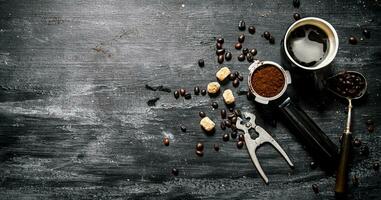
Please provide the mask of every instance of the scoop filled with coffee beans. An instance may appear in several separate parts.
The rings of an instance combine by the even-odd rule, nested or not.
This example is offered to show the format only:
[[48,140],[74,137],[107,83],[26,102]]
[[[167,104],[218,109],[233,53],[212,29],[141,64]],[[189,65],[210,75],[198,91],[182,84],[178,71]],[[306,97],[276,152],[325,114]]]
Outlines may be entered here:
[[367,83],[365,77],[361,73],[354,71],[347,71],[338,74],[332,77],[327,80],[327,86],[329,90],[338,96],[344,98],[348,100],[348,112],[346,124],[346,127],[342,136],[340,154],[340,158],[336,176],[336,182],[335,191],[336,195],[344,195],[346,191],[347,183],[347,168],[349,160],[349,154],[351,146],[352,140],[351,126],[352,104],[352,100],[361,98],[366,92],[367,88]]

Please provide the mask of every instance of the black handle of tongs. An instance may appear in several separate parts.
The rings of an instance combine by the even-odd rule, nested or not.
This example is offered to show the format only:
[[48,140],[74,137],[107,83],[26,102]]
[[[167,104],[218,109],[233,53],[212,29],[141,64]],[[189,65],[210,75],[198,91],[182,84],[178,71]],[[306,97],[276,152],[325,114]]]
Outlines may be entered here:
[[338,148],[329,138],[318,126],[301,108],[292,102],[290,98],[287,98],[279,107],[280,112],[284,119],[286,124],[291,131],[307,148],[314,157],[321,165],[329,171],[332,172],[336,169],[336,165],[338,156]]

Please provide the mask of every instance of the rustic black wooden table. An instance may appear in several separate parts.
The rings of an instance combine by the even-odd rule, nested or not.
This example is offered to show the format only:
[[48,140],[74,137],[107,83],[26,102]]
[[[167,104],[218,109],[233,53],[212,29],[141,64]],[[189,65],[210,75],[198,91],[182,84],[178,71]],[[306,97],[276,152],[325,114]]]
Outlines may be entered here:
[[[270,180],[270,185],[265,185],[256,171],[245,149],[237,150],[234,139],[224,143],[221,136],[225,132],[218,129],[214,136],[208,137],[200,129],[198,112],[203,111],[219,123],[219,110],[212,110],[211,101],[218,101],[220,109],[224,107],[221,97],[193,96],[191,100],[175,99],[172,92],[181,87],[191,91],[195,85],[204,88],[208,82],[216,80],[214,75],[219,66],[215,56],[215,36],[225,37],[225,47],[233,52],[233,61],[223,63],[235,71],[240,71],[246,78],[248,63],[236,61],[237,52],[233,47],[239,33],[237,26],[239,20],[244,19],[248,25],[254,25],[258,32],[254,35],[247,34],[244,46],[258,49],[257,58],[280,62],[280,41],[286,29],[293,21],[293,12],[299,12],[303,17],[314,16],[328,20],[337,30],[340,41],[339,52],[331,67],[336,71],[355,70],[364,73],[369,83],[368,95],[354,106],[353,129],[354,137],[362,140],[362,146],[369,146],[369,156],[362,154],[359,147],[354,148],[350,177],[358,177],[358,185],[349,180],[351,199],[380,199],[381,191],[380,173],[372,169],[373,164],[379,162],[381,151],[381,141],[378,123],[381,119],[380,101],[381,49],[380,30],[381,4],[378,0],[362,1],[325,1],[303,0],[299,9],[294,8],[291,0],[281,1],[220,0],[216,1],[160,0],[111,1],[103,0],[29,1],[0,0],[0,199],[222,199],[333,199],[334,176],[327,175],[320,168],[310,169],[310,163],[313,159],[280,120],[275,126],[246,96],[237,96],[237,109],[258,113],[258,122],[273,135],[293,160],[296,169],[291,169],[273,148],[264,145],[258,152],[260,161]],[[346,102],[329,95],[325,103],[301,97],[299,103],[337,145],[344,127]],[[265,31],[271,31],[277,42],[272,46],[259,35]],[[205,143],[204,157],[196,157],[194,146],[199,141]],[[147,90],[145,84],[156,86],[162,85],[171,89],[171,93]],[[373,119],[376,131],[369,133],[365,121]],[[352,34],[360,40],[357,45],[348,45],[348,38]],[[371,37],[361,39],[364,26],[371,31]],[[147,100],[160,97],[155,106],[147,106]],[[205,68],[198,67],[196,61],[202,57],[205,61]],[[161,142],[166,135],[172,143],[167,147]],[[318,185],[320,193],[315,194],[311,188],[312,183]],[[175,178],[170,172],[175,166],[180,172]],[[220,145],[219,153],[212,150],[215,143]],[[186,133],[180,131],[180,123],[187,127]],[[229,83],[225,88],[236,90]],[[300,97],[311,95],[300,93]]]

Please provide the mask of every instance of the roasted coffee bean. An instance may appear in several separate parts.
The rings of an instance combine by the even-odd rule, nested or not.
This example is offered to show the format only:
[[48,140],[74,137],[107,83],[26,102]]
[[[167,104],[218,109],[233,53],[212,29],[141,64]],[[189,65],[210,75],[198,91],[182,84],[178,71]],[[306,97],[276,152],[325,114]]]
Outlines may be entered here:
[[238,149],[241,149],[243,147],[244,143],[243,141],[237,141],[236,145]]
[[252,56],[256,56],[257,54],[257,50],[258,49],[254,48],[249,51],[252,55]]
[[181,96],[185,96],[186,92],[186,90],[184,89],[180,89],[180,94]]
[[225,53],[225,49],[217,49],[216,52],[217,57],[218,56],[226,54]]
[[241,20],[238,25],[239,30],[244,31],[246,27],[245,21],[243,20]]
[[220,37],[218,38],[217,39],[217,43],[219,43],[223,44],[224,42],[224,38]]
[[235,49],[240,50],[242,48],[242,44],[238,42],[238,43],[235,44]]
[[237,121],[237,117],[233,117],[231,120],[233,126],[234,123],[235,125]]
[[179,172],[179,170],[175,168],[172,169],[172,173],[174,176],[178,176]]
[[199,59],[198,62],[199,67],[204,67],[205,63],[203,59]]
[[357,186],[356,187],[359,185],[359,179],[357,175],[353,175],[352,178],[352,182],[353,186]]
[[293,0],[293,5],[295,8],[299,8],[300,6],[300,0]]
[[227,114],[225,109],[222,109],[221,112],[221,118],[224,119],[225,119]]
[[248,48],[243,48],[242,53],[245,55],[249,53],[249,52]]
[[231,113],[228,114],[228,118],[230,119],[235,116],[234,113],[231,112],[234,112],[234,108],[232,107],[230,107],[228,108]]
[[295,13],[294,12],[293,17],[296,21],[300,19],[301,19],[301,15],[299,13]]
[[238,75],[237,78],[239,81],[243,81],[244,77],[242,75]]
[[269,39],[269,43],[271,44],[275,44],[275,38],[271,35]]
[[204,147],[203,143],[199,142],[196,144],[196,150],[201,151],[205,150],[204,149]]
[[313,161],[311,161],[310,164],[310,168],[312,169],[316,169],[317,167],[317,163]]
[[267,40],[269,40],[271,35],[270,32],[266,31],[263,33],[263,37]]
[[194,93],[195,95],[199,95],[200,91],[200,90],[198,86],[195,86],[194,89]]
[[232,125],[230,120],[225,120],[225,122],[224,122],[226,127],[230,128],[231,126]]
[[197,156],[202,157],[204,154],[204,152],[202,151],[197,150],[195,151]]
[[217,109],[218,107],[218,103],[216,102],[212,102],[212,104],[211,104],[214,109]]
[[230,52],[226,52],[225,55],[225,59],[226,61],[230,61],[232,58],[232,53]]
[[248,30],[250,34],[255,34],[256,30],[254,26],[249,26]]
[[217,60],[219,64],[222,64],[224,61],[224,56],[223,55],[219,55]]
[[216,49],[222,49],[223,47],[222,43],[216,43]]
[[213,147],[214,145],[214,150],[217,151],[219,151],[220,148],[218,144],[214,144]]
[[240,83],[238,78],[237,78],[233,81],[232,85],[233,83],[233,87],[238,87]]
[[240,73],[241,72],[237,71],[233,73],[236,75],[234,76],[238,77],[240,74]]
[[374,125],[374,121],[372,119],[368,119],[366,122],[366,125],[371,126],[369,125]]
[[242,119],[242,114],[240,110],[238,109],[237,108],[234,112],[236,117],[241,117]]
[[239,43],[243,43],[245,39],[245,35],[244,34],[240,34],[242,35],[239,35],[238,40]]
[[223,141],[225,141],[225,142],[229,140],[229,134],[225,133],[223,136]]
[[169,146],[169,144],[170,142],[168,137],[166,137],[163,139],[163,143],[165,146]]
[[375,128],[375,126],[373,125],[369,125],[371,126],[367,126],[369,127],[367,128],[369,133],[370,133],[374,132]]
[[366,28],[364,28],[362,32],[363,34],[366,38],[370,38],[370,31]]
[[202,118],[206,117],[206,114],[204,112],[200,111],[199,114],[200,117]]
[[367,156],[366,157],[369,155],[369,147],[367,145],[363,145],[360,147],[360,151],[359,154],[363,156]]
[[379,171],[380,166],[379,162],[375,162],[374,164],[373,162],[373,168],[375,171]]
[[226,130],[226,126],[224,121],[223,120],[220,124],[220,126],[222,130]]
[[180,128],[182,132],[186,132],[186,130],[187,130],[185,126],[181,125]]
[[238,137],[239,142],[240,141],[244,141],[244,135],[243,134],[239,134]]
[[184,96],[184,98],[188,100],[191,99],[191,94],[190,93],[186,93]]
[[253,100],[253,95],[249,90],[246,94],[247,99],[249,100]]
[[353,45],[357,44],[357,40],[356,37],[352,36],[350,36],[348,40],[349,43]]
[[247,61],[250,63],[254,62],[254,55],[253,57],[251,53],[248,53],[246,56]]
[[237,131],[232,131],[231,133],[231,137],[232,139],[236,139],[237,137]]
[[238,57],[238,60],[241,62],[245,60],[245,55],[244,54],[240,54]]
[[207,92],[205,89],[202,89],[201,91],[201,95],[205,96]]
[[353,140],[353,145],[356,147],[360,147],[362,143],[360,139],[356,138]]
[[233,80],[237,78],[236,77],[234,73],[231,73],[229,76],[229,80]]
[[312,187],[312,189],[316,195],[317,194],[319,193],[319,188],[317,184],[313,184]]
[[177,100],[179,98],[180,94],[178,90],[177,90],[175,91],[174,92],[174,96]]

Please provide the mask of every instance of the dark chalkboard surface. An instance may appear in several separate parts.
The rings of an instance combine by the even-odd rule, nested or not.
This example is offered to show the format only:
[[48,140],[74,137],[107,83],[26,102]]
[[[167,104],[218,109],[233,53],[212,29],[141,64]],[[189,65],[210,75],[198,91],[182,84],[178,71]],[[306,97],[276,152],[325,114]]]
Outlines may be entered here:
[[[355,70],[364,74],[369,82],[368,95],[354,105],[353,136],[362,140],[362,146],[369,146],[369,156],[364,155],[359,147],[354,148],[350,177],[358,176],[358,185],[349,180],[351,199],[379,199],[381,194],[380,173],[372,169],[373,164],[380,161],[381,138],[378,124],[381,119],[380,98],[381,55],[380,14],[381,6],[380,1],[323,1],[303,0],[299,9],[294,8],[291,0],[281,1],[218,0],[214,1],[150,0],[80,0],[52,1],[0,0],[0,199],[256,199],[333,199],[335,178],[318,168],[310,169],[310,162],[314,160],[281,121],[275,124],[271,119],[275,114],[248,101],[245,95],[236,96],[237,108],[258,114],[257,122],[271,133],[293,160],[295,168],[291,169],[278,153],[267,144],[257,151],[262,166],[269,178],[271,184],[265,185],[256,171],[245,149],[237,149],[234,141],[222,142],[223,131],[218,128],[214,136],[207,136],[200,129],[198,112],[203,111],[220,124],[219,110],[224,107],[221,96],[214,98],[192,95],[192,100],[174,99],[172,91],[182,87],[193,93],[193,86],[206,87],[207,83],[215,80],[215,73],[219,66],[215,54],[215,37],[222,36],[225,40],[224,47],[233,52],[233,61],[223,63],[235,71],[240,71],[246,79],[241,84],[245,90],[248,63],[237,61],[238,51],[233,48],[239,34],[238,23],[242,19],[257,28],[253,36],[246,31],[245,47],[258,49],[257,58],[281,63],[280,42],[287,27],[294,21],[292,13],[297,12],[303,17],[314,16],[328,20],[337,30],[340,41],[339,51],[331,67],[334,71]],[[295,88],[301,106],[337,145],[344,127],[346,114],[346,102],[326,93],[312,93]],[[204,157],[195,155],[195,146],[198,141],[205,142]],[[146,90],[145,84],[170,88],[171,92]],[[260,34],[269,30],[275,38],[275,44],[271,45]],[[374,120],[375,130],[369,134],[365,121]],[[358,45],[348,45],[348,38],[352,35],[358,38]],[[372,35],[369,39],[362,35],[362,28],[368,28]],[[154,106],[147,106],[147,100],[160,97]],[[202,57],[205,61],[205,67],[199,68],[196,61]],[[164,146],[162,142],[165,136],[170,137],[170,146]],[[210,104],[214,101],[219,102],[219,109],[213,110]],[[170,172],[175,166],[180,172],[175,178]],[[313,192],[311,184],[319,186],[319,195]],[[222,87],[238,91],[230,83]],[[218,142],[221,151],[215,152],[213,147]],[[186,132],[180,131],[180,124],[187,128]]]

